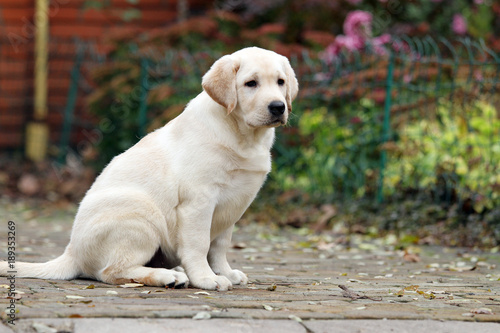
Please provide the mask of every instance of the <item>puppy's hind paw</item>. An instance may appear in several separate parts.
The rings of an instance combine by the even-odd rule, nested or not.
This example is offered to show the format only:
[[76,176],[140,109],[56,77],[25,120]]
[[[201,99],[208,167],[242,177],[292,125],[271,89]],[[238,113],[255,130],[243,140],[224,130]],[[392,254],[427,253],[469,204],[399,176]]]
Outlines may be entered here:
[[175,281],[172,282],[167,284],[166,285],[167,288],[173,288],[178,289],[185,288],[189,285],[189,281],[187,276],[186,274],[182,272],[174,271],[173,274]]

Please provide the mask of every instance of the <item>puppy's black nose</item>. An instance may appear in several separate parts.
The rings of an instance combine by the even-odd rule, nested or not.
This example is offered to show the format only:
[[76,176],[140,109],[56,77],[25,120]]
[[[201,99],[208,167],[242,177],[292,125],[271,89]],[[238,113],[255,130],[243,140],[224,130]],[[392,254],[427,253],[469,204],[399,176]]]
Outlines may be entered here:
[[285,105],[283,102],[279,101],[272,101],[268,106],[269,111],[272,115],[277,116],[279,116],[283,114],[285,110]]

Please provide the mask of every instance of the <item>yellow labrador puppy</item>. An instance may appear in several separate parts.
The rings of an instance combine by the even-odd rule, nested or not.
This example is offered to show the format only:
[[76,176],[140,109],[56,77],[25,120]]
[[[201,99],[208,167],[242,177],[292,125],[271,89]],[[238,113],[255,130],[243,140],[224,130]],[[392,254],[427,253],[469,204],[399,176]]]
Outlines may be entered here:
[[[183,287],[188,285],[209,290],[228,290],[235,284],[246,284],[248,279],[243,272],[231,268],[226,258],[226,253],[230,245],[233,227],[256,196],[271,168],[270,150],[275,136],[275,127],[286,124],[292,101],[298,93],[298,82],[287,58],[270,51],[253,47],[243,49],[216,61],[202,79],[203,91],[189,103],[183,113],[163,127],[146,136],[135,145],[111,161],[89,190],[81,203],[75,219],[70,242],[61,256],[46,263],[16,263],[17,277],[29,277],[51,279],[73,279],[77,277],[88,277],[112,284],[135,282],[153,286]],[[0,262],[0,275],[6,276],[9,269],[6,262]]]

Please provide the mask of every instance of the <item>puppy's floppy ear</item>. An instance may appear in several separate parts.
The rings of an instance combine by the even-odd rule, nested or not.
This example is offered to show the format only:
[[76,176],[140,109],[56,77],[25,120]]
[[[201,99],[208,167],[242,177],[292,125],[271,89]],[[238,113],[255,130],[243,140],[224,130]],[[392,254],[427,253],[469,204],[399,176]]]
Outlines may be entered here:
[[285,57],[283,57],[284,59],[284,65],[286,77],[286,99],[288,111],[292,111],[292,101],[297,97],[298,91],[298,82],[296,78],[295,73],[290,64],[289,60]]
[[237,104],[236,75],[239,68],[239,63],[232,55],[226,55],[215,62],[209,70],[203,77],[202,81],[202,85],[204,89],[213,100],[227,109],[228,114],[233,111]]

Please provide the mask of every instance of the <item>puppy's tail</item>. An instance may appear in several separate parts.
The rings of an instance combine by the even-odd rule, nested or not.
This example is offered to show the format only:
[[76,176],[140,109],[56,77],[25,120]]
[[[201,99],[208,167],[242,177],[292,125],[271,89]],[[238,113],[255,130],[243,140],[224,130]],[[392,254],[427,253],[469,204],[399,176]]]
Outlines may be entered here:
[[45,263],[8,262],[4,261],[0,262],[0,276],[8,276],[13,275],[18,278],[31,278],[52,279],[69,280],[78,277],[81,273],[79,268],[67,250],[61,256]]

